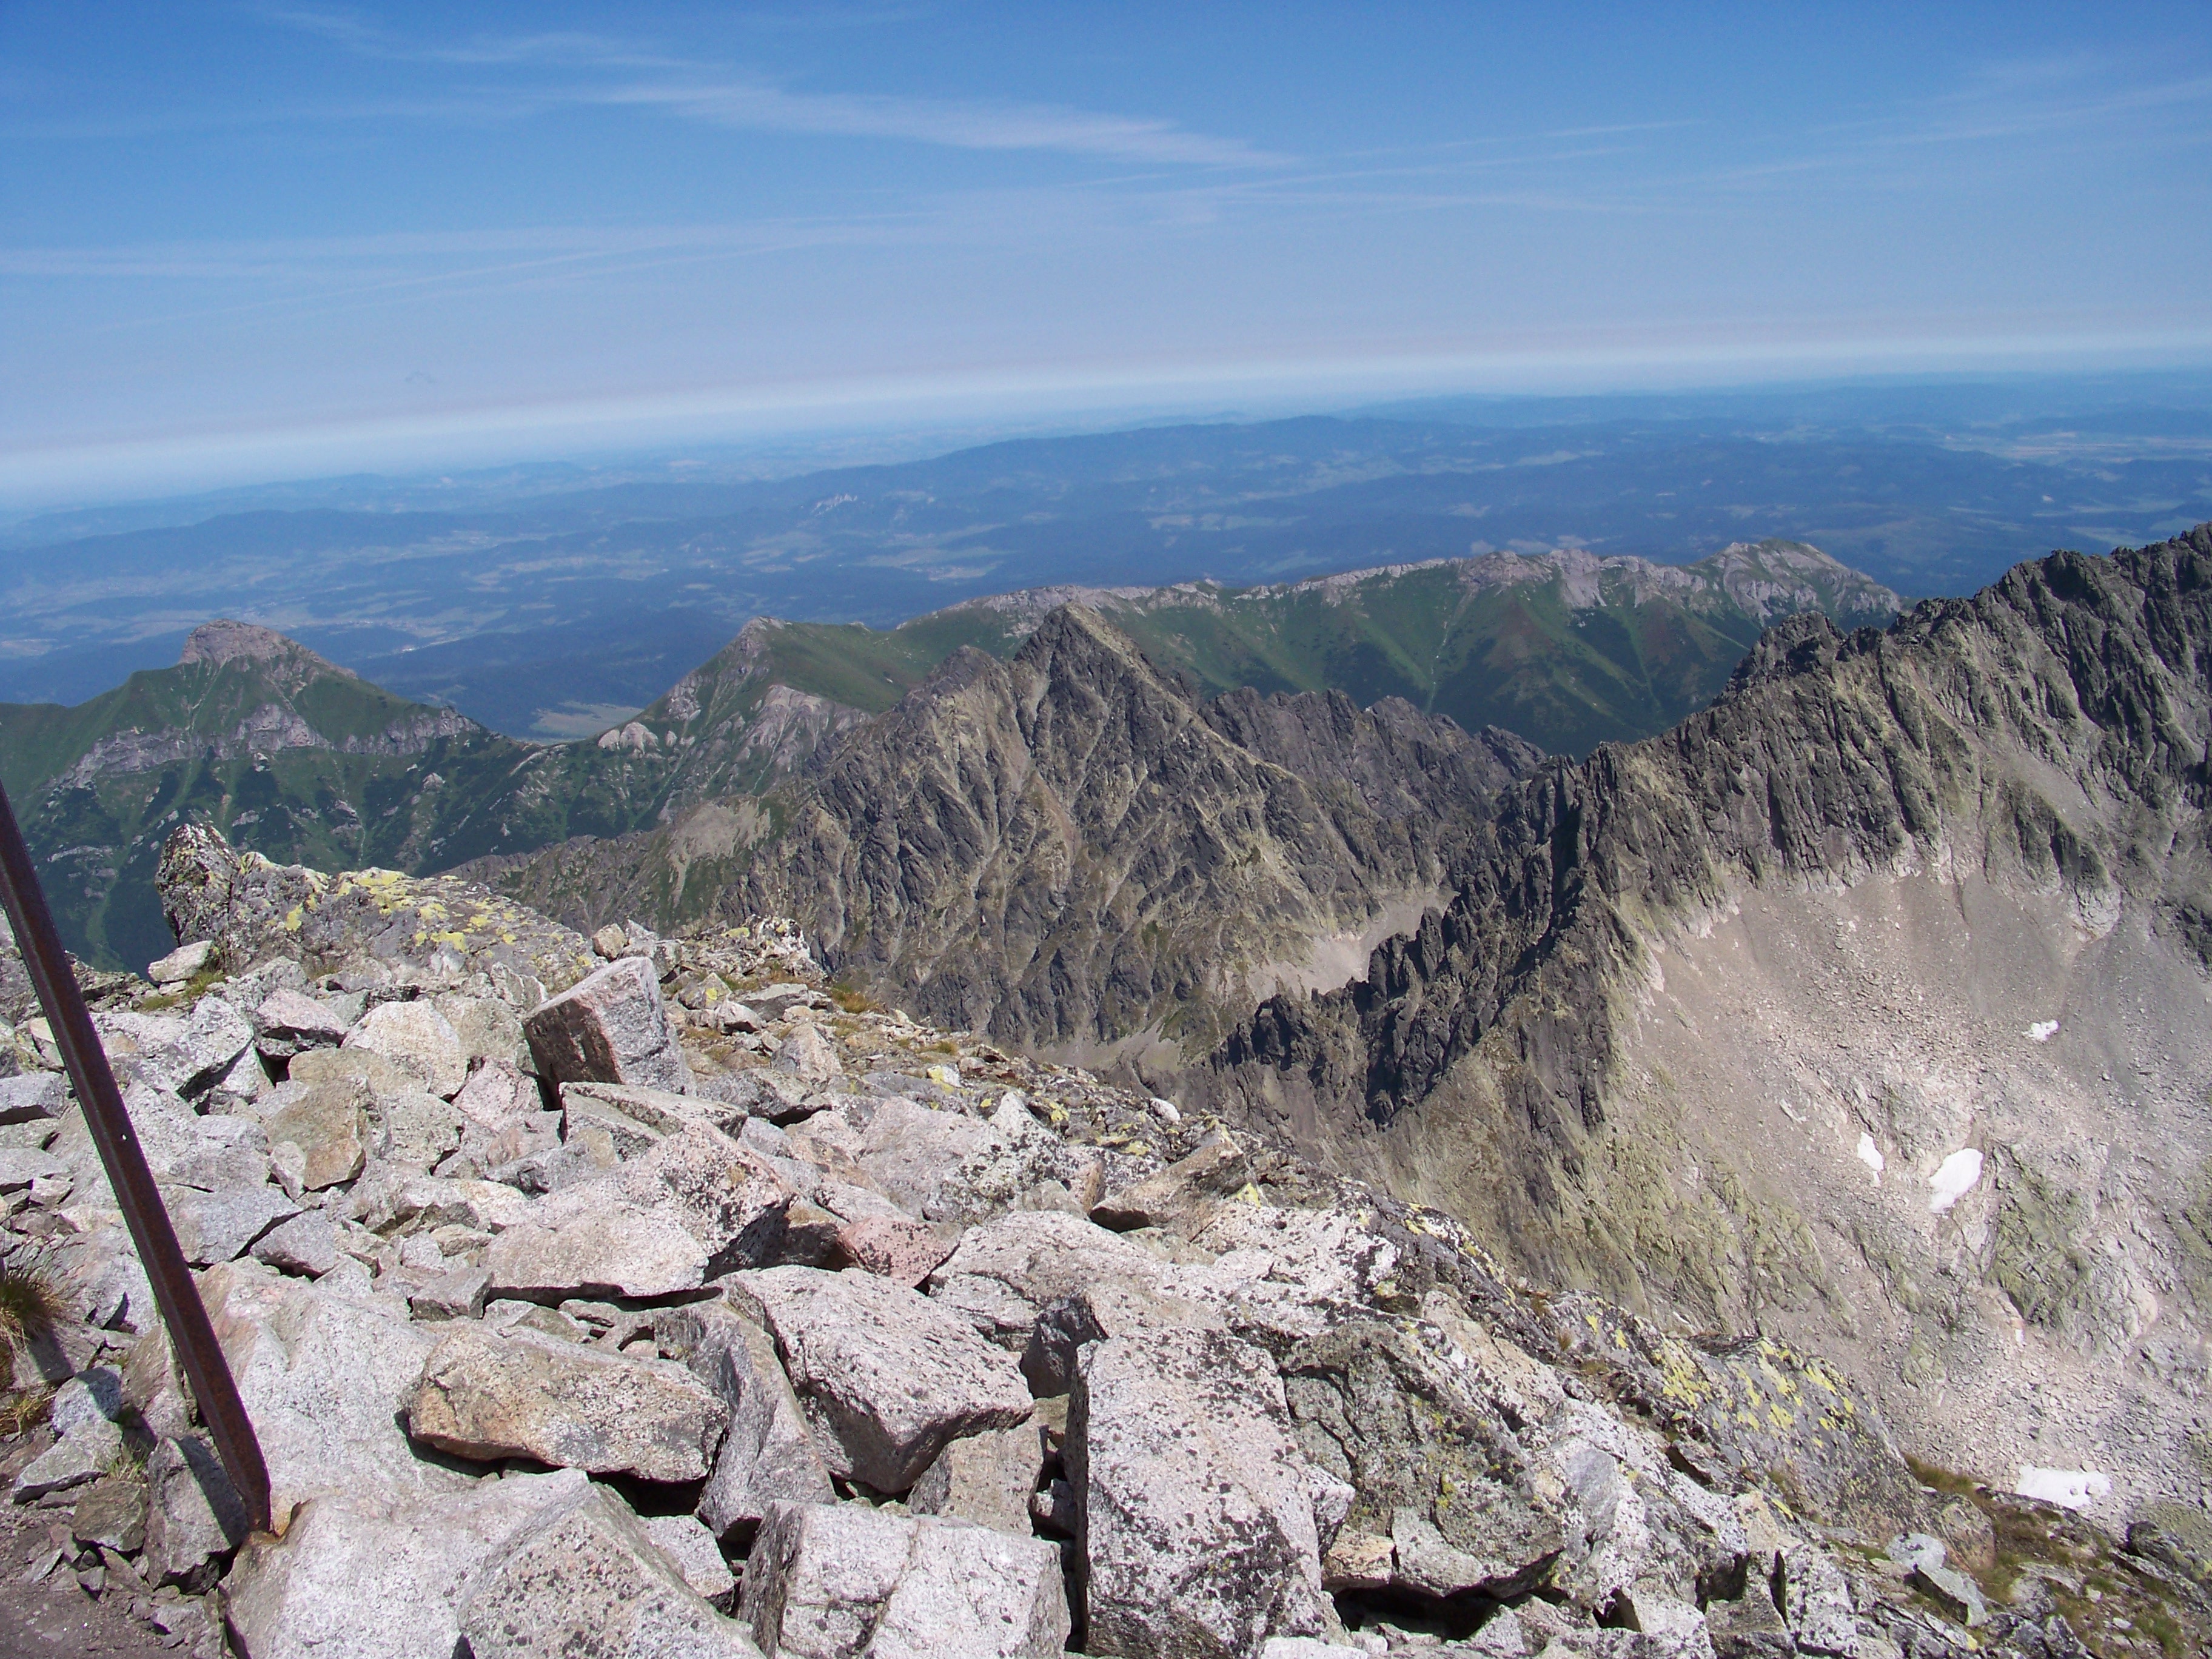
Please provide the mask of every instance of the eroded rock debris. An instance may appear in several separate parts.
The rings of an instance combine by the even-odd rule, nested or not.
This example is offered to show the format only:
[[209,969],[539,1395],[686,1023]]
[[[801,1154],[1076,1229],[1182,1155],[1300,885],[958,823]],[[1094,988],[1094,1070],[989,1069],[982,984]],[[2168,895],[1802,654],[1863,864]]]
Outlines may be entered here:
[[482,892],[368,871],[325,878],[267,865],[189,830],[169,849],[165,898],[196,954],[187,974],[96,982],[97,1019],[260,1437],[274,1483],[275,1532],[250,1536],[177,1372],[85,1127],[27,1011],[1,1033],[0,1188],[8,1267],[58,1285],[70,1317],[15,1350],[4,1470],[21,1513],[52,1517],[26,1576],[68,1575],[173,1649],[212,1656],[784,1655],[794,1659],[1096,1653],[1155,1659],[1461,1652],[1564,1659],[1808,1654],[1832,1658],[2203,1651],[2207,1541],[2191,1512],[2145,1517],[2124,1547],[2057,1509],[1923,1484],[1850,1377],[1791,1346],[1669,1333],[1588,1295],[1545,1295],[1506,1274],[1449,1218],[1332,1177],[1279,1144],[1195,1110],[914,1021],[828,984],[793,925],[764,919],[666,939],[633,925],[585,939]]

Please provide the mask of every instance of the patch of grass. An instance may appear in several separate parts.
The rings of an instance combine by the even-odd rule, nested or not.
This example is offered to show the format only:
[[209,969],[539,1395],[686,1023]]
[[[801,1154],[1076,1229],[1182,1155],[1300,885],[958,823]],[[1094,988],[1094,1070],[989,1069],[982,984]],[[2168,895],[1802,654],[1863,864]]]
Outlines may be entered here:
[[176,989],[167,992],[157,992],[139,1000],[136,1006],[139,1012],[157,1012],[195,1002],[208,991],[228,979],[227,970],[219,965],[206,967]]
[[849,983],[837,982],[829,987],[829,994],[838,1007],[847,1014],[859,1014],[882,1012],[881,1005],[856,986]]
[[960,1053],[957,1043],[948,1039],[945,1039],[929,1044],[927,1051],[955,1056]]
[[0,1435],[11,1438],[21,1435],[46,1419],[55,1390],[51,1387],[40,1386],[27,1389],[0,1391]]
[[1978,1483],[1972,1477],[1930,1463],[1908,1454],[1905,1460],[1913,1474],[1923,1486],[1930,1487],[1948,1496],[1971,1498],[1974,1497]]
[[9,1351],[45,1333],[67,1316],[67,1305],[60,1287],[50,1272],[39,1266],[12,1267],[0,1263],[0,1349]]

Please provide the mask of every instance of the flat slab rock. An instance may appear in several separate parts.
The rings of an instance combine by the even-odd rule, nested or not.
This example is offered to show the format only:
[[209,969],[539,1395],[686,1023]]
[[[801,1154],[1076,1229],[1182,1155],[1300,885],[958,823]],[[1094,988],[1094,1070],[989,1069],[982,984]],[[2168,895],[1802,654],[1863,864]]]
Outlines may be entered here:
[[270,1228],[301,1213],[300,1206],[289,1200],[281,1188],[264,1182],[250,1186],[228,1186],[210,1192],[181,1187],[163,1188],[162,1195],[186,1261],[202,1267],[234,1260]]
[[1024,1191],[1068,1172],[1074,1159],[1060,1140],[1044,1129],[1019,1104],[1004,1103],[988,1121],[936,1109],[896,1097],[885,1097],[873,1103],[862,1129],[857,1164],[872,1182],[907,1210],[931,1221],[975,1222],[1010,1207]]
[[495,1237],[484,1257],[491,1297],[555,1303],[573,1297],[654,1297],[696,1288],[703,1282],[709,1254],[691,1233],[665,1214],[606,1203],[571,1206],[553,1212],[553,1225],[528,1221],[509,1226]]
[[592,1489],[582,1474],[563,1472],[480,1482],[448,1493],[395,1499],[333,1492],[303,1504],[280,1540],[259,1534],[245,1547],[226,1585],[228,1621],[249,1659],[420,1659],[452,1655],[462,1634],[458,1600],[471,1573],[542,1510]]
[[756,1640],[768,1651],[792,1659],[1047,1659],[1064,1650],[1071,1627],[1058,1547],[1048,1542],[927,1516],[899,1516],[859,1504],[781,1504],[763,1525],[747,1563],[746,1609]]
[[981,1339],[966,1322],[912,1289],[866,1272],[830,1273],[809,1267],[784,1267],[732,1274],[726,1282],[741,1306],[749,1299],[774,1337],[793,1386],[815,1428],[830,1472],[888,1493],[907,1492],[951,1440],[981,1430],[1011,1428],[1031,1415],[1032,1400],[1012,1354]]
[[520,1327],[495,1333],[465,1320],[457,1322],[424,1362],[421,1377],[404,1403],[410,1431],[417,1440],[479,1462],[522,1455],[550,1465],[674,1483],[706,1478],[730,1417],[724,1400],[680,1364],[592,1349]]
[[1143,1248],[1083,1218],[1059,1211],[1014,1212],[966,1230],[954,1252],[930,1273],[927,1282],[932,1299],[963,1314],[981,1334],[1018,1351],[1027,1346],[1040,1312],[1051,1303],[1104,1280],[1129,1280],[1152,1288],[1164,1288],[1174,1277],[1174,1269]]
[[375,1098],[367,1085],[357,1079],[336,1079],[307,1086],[300,1097],[276,1111],[263,1126],[272,1149],[289,1144],[298,1149],[299,1161],[295,1171],[299,1187],[313,1192],[356,1178],[364,1168],[368,1139],[368,1112]]
[[461,1596],[460,1626],[474,1659],[535,1659],[550,1654],[574,1659],[757,1659],[760,1652],[741,1626],[720,1616],[687,1582],[680,1565],[654,1542],[645,1524],[606,1488],[586,1483],[544,1504],[494,1556],[472,1572]]
[[1267,1637],[1325,1635],[1335,1621],[1322,1589],[1316,1499],[1321,1486],[1292,1435],[1280,1381],[1267,1353],[1222,1331],[1164,1331],[1098,1342],[1085,1348],[1071,1401],[1065,1457],[1076,1499],[1089,1645],[1130,1659],[1170,1659],[1172,1655],[1253,1653]]

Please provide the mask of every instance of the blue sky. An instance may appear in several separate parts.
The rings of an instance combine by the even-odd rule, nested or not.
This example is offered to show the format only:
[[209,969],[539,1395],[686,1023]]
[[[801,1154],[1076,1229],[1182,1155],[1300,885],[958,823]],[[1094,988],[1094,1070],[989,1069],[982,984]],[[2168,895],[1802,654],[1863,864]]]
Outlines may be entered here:
[[0,496],[69,495],[363,466],[437,464],[821,423],[1476,387],[1578,387],[1790,374],[2212,359],[2212,9],[2149,7],[985,7],[110,5],[0,0]]

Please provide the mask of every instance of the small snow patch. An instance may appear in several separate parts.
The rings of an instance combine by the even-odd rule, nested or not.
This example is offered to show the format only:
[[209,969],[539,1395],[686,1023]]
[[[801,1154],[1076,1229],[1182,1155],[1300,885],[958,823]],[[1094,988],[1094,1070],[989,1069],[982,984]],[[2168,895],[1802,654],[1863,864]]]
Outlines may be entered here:
[[1950,1154],[1930,1177],[1932,1213],[1946,1212],[1979,1181],[1983,1165],[1983,1153],[1969,1147]]
[[2112,1486],[2107,1474],[2094,1471],[2075,1471],[2022,1465],[2014,1488],[2016,1494],[2073,1510],[2086,1509],[2094,1500],[2109,1495]]
[[1885,1168],[1885,1158],[1870,1133],[1863,1131],[1858,1141],[1856,1156],[1879,1180]]
[[2033,1023],[2025,1034],[2033,1041],[2039,1044],[2047,1042],[2059,1030],[2059,1022],[2056,1019]]

